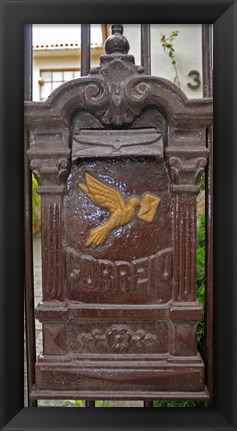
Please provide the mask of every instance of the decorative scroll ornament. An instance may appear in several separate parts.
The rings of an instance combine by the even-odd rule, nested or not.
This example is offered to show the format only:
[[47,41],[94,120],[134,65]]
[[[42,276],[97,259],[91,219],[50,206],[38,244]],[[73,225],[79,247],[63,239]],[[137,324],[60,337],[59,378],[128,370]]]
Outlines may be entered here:
[[108,209],[110,213],[110,218],[104,223],[102,225],[91,230],[89,239],[86,244],[87,246],[94,245],[98,246],[104,243],[109,233],[116,228],[127,224],[133,219],[136,207],[141,206],[138,215],[139,219],[148,223],[153,221],[160,201],[160,199],[150,194],[146,194],[140,201],[137,197],[133,197],[126,203],[117,190],[106,185],[87,173],[85,173],[86,184],[80,183],[79,186],[81,189],[95,204],[100,205]]
[[57,175],[57,183],[60,184],[66,181],[66,180],[68,173],[69,165],[69,161],[65,158],[61,158],[57,163],[58,174]]
[[[106,55],[101,56],[101,66],[90,70],[90,75],[96,75],[100,78],[89,84],[85,89],[85,97],[88,108],[93,110],[96,117],[98,117],[103,124],[118,127],[124,124],[131,124],[141,111],[141,105],[147,100],[151,93],[151,89],[148,83],[142,81],[141,74],[144,74],[144,68],[141,66],[135,66],[133,56],[128,54],[129,48],[129,44],[127,40],[123,35],[123,26],[120,24],[112,25],[112,35],[106,41],[105,45]],[[139,78],[139,82],[135,81],[131,84],[130,80],[135,77]],[[104,109],[104,103],[105,99],[107,103],[106,109]],[[132,102],[136,101],[137,105]]]
[[69,162],[67,158],[59,158],[61,159],[52,158],[51,160],[47,159],[46,160],[42,159],[34,159],[30,162],[30,166],[35,177],[40,186],[42,184],[49,185],[59,185],[64,184],[68,174]]
[[171,178],[174,184],[192,184],[197,185],[201,176],[204,172],[207,162],[207,158],[203,157],[199,157],[194,159],[187,159],[189,158],[184,159],[177,157],[173,156],[169,158],[169,163]]

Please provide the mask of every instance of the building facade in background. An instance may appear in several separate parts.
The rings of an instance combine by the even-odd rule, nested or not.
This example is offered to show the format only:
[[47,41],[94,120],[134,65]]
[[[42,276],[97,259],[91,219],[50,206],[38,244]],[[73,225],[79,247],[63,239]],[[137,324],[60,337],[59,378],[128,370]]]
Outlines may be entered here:
[[[201,24],[151,24],[151,75],[159,76],[174,81],[176,75],[178,72],[178,78],[181,88],[189,98],[198,98],[202,97],[202,78],[201,33]],[[45,25],[33,25],[33,100],[38,101],[42,101],[46,100],[50,93],[62,83],[80,76],[80,24],[76,25]],[[99,65],[101,55],[104,54],[104,43],[107,37],[110,33],[110,24],[96,24],[91,26],[91,66],[95,67]],[[124,24],[124,33],[129,41],[130,45],[130,54],[134,55],[136,65],[141,64],[140,53],[140,24]],[[172,63],[172,59],[169,55],[169,49],[164,51],[161,40],[163,34],[169,44],[169,37],[173,32],[178,32],[171,43],[173,45],[176,69]]]

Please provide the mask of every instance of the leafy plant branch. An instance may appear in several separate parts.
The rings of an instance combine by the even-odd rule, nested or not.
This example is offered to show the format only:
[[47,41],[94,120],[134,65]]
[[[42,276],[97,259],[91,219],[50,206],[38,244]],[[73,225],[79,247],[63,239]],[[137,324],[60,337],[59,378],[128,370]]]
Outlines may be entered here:
[[169,58],[171,59],[171,63],[174,69],[175,73],[174,80],[173,78],[174,83],[178,85],[180,88],[180,84],[179,77],[177,67],[174,52],[175,54],[175,51],[173,43],[174,39],[178,36],[179,32],[180,31],[174,31],[168,36],[164,35],[166,34],[161,34],[161,44],[163,48],[164,51],[168,53]]

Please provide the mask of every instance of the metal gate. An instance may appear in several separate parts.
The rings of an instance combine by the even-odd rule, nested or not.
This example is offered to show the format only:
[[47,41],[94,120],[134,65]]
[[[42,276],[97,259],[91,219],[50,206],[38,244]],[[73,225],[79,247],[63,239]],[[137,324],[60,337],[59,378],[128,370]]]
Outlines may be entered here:
[[[162,318],[168,313],[172,322],[172,344],[169,348],[169,369],[177,386],[170,384],[169,378],[163,377],[167,399],[175,399],[174,393],[180,385],[188,397],[205,401],[209,407],[212,403],[213,382],[212,375],[212,312],[212,146],[211,105],[212,86],[211,73],[211,25],[202,25],[203,93],[203,103],[180,101],[180,93],[171,86],[165,87],[160,80],[144,79],[151,70],[150,24],[141,24],[141,66],[136,69],[128,52],[128,44],[122,33],[122,25],[112,25],[113,37],[107,39],[106,55],[101,59],[102,68],[90,69],[90,25],[82,24],[81,29],[81,76],[90,75],[83,108],[87,107],[103,124],[112,128],[90,127],[91,122],[83,119],[76,113],[70,126],[72,134],[72,160],[76,168],[71,172],[73,187],[77,187],[84,205],[90,205],[89,200],[109,208],[108,200],[113,195],[124,207],[125,194],[104,180],[109,169],[108,163],[104,160],[92,176],[91,164],[96,158],[123,157],[129,159],[126,177],[127,183],[132,184],[134,175],[132,158],[143,157],[138,173],[145,178],[147,170],[156,172],[152,160],[146,160],[147,156],[155,158],[160,167],[159,183],[164,189],[158,197],[155,188],[149,190],[149,183],[142,189],[136,189],[135,196],[126,203],[131,213],[118,223],[117,227],[130,222],[134,216],[133,205],[140,208],[137,217],[142,221],[140,225],[141,239],[144,243],[147,233],[151,236],[153,231],[143,228],[154,220],[161,201],[164,213],[160,212],[160,227],[155,229],[155,235],[162,235],[162,229],[167,229],[162,243],[163,249],[147,248],[148,259],[130,255],[122,261],[115,252],[113,260],[105,254],[103,258],[96,252],[79,254],[72,249],[73,241],[68,241],[64,256],[66,269],[68,299],[74,300],[78,298],[86,304],[139,304],[145,315],[154,299],[154,292],[138,274],[143,274],[147,265],[151,285],[155,267],[158,279],[165,285],[163,294],[159,294],[154,300],[166,303],[172,298],[173,306],[156,308],[154,313],[158,313],[162,328],[157,330],[164,339],[170,336]],[[60,283],[62,260],[60,248],[61,205],[65,211],[65,220],[73,220],[73,211],[68,203],[62,204],[61,196],[68,167],[68,150],[63,145],[68,140],[67,131],[61,129],[56,138],[61,145],[57,150],[57,166],[48,165],[46,159],[55,156],[48,147],[49,132],[31,133],[32,127],[41,129],[45,116],[39,109],[37,121],[26,105],[25,159],[25,229],[26,283],[25,287],[28,385],[28,406],[37,406],[37,399],[47,396],[47,379],[52,381],[53,377],[47,360],[36,367],[34,312],[34,287],[32,257],[31,196],[31,173],[28,160],[35,175],[44,176],[39,188],[43,196],[42,215],[44,220],[42,239],[45,245],[53,228],[57,239],[54,251],[57,260],[52,265],[60,271],[55,276],[49,271],[50,259],[47,255],[47,246],[43,258],[43,270],[49,283],[54,283],[54,292],[45,285],[43,289],[43,301],[57,300],[60,304],[57,313],[64,313],[62,289]],[[205,338],[205,377],[202,363],[195,358],[195,335],[196,323],[200,318],[200,308],[195,305],[195,291],[182,291],[182,284],[179,280],[179,268],[183,268],[185,280],[189,277],[194,277],[195,258],[195,211],[197,187],[197,177],[206,169],[206,259]],[[111,318],[109,328],[88,326],[78,327],[79,322],[72,319],[71,337],[74,353],[78,351],[78,340],[73,339],[73,333],[82,332],[86,343],[100,343],[104,356],[112,354],[103,344],[111,345],[113,350],[122,353],[129,343],[144,346],[146,341],[151,344],[157,341],[152,323],[141,328],[135,324],[127,326],[126,319],[117,324]],[[91,228],[86,216],[81,222],[88,233],[86,247],[101,246],[116,226]],[[162,171],[164,147],[169,168],[174,198],[174,240],[171,232],[173,227],[161,222],[167,216],[172,217],[167,201],[166,172]],[[25,81],[25,101],[31,101],[32,64],[31,49],[31,25],[26,30]],[[79,290],[75,281],[78,273],[89,269],[88,284],[93,285],[94,262],[97,258],[98,278],[103,281],[104,289]],[[44,322],[45,339],[48,338],[48,356],[55,353],[51,347],[50,334],[57,318],[39,306],[36,316]],[[105,77],[113,91],[113,98],[109,109],[104,109],[108,100],[103,100],[94,85],[93,76]],[[142,74],[143,81],[137,78],[136,91],[131,87],[124,102],[117,84],[132,74]],[[149,106],[157,107],[160,99],[160,112],[145,112],[143,118],[140,114],[147,102],[146,98],[149,91],[155,94]],[[111,279],[108,274],[116,270],[115,283],[119,284],[120,299],[111,293]],[[64,106],[73,105],[68,112],[78,109],[68,88],[68,100],[63,96],[60,103]],[[61,114],[52,119],[50,136],[54,144],[57,123]],[[131,265],[137,290],[131,293],[128,272]],[[176,365],[181,380],[177,379],[174,356],[181,356],[183,362],[180,368]],[[174,284],[180,286],[172,292],[171,279],[173,252],[174,247]],[[64,339],[63,317],[55,332]],[[153,407],[151,395],[144,396],[144,407]],[[157,355],[157,349],[148,347],[147,358]],[[122,182],[118,168],[113,166],[117,184]],[[166,102],[171,113],[169,119],[162,115]],[[77,171],[77,160],[85,160],[82,172]],[[93,197],[92,188],[102,191],[100,199]],[[126,315],[126,310],[119,309],[112,318],[119,319],[122,312]],[[187,370],[187,386],[182,371],[185,362]],[[95,313],[92,306],[89,315],[84,309],[84,315],[91,318]],[[86,402],[86,407],[95,407],[91,397]],[[190,384],[196,388],[196,395],[190,396]],[[191,258],[185,254],[185,246],[192,250]],[[180,323],[184,320],[193,323],[188,327]],[[101,310],[98,315],[109,315],[109,311]],[[176,105],[172,112],[170,96]],[[135,126],[127,128],[137,118],[139,119]],[[132,197],[133,186],[129,185],[128,190]],[[185,155],[180,146],[185,141]],[[188,338],[194,340],[188,345],[184,343]],[[130,375],[124,372],[123,379],[129,379]],[[90,388],[90,379],[86,375],[85,380]],[[179,142],[176,148],[168,142]],[[62,342],[56,354],[62,353]],[[167,363],[161,372],[165,377]],[[198,382],[194,369],[198,371],[200,378]],[[183,235],[186,228],[191,238]],[[113,71],[110,66],[111,58],[114,62]],[[162,94],[156,95],[156,85]],[[183,261],[177,260],[180,251]],[[48,398],[53,398],[53,392],[48,393]],[[48,374],[43,377],[48,364]],[[83,128],[78,127],[79,122],[84,124]],[[78,235],[76,227],[72,235]],[[156,378],[151,370],[151,379]],[[144,379],[144,374],[139,375],[139,379]],[[58,392],[61,388],[55,383]],[[105,145],[109,137],[109,146]],[[139,318],[144,319],[140,311]],[[109,392],[105,388],[106,398]],[[154,391],[157,400],[159,394]],[[35,386],[38,377],[38,388]],[[56,200],[52,200],[50,192]],[[186,312],[182,307],[187,306]]]

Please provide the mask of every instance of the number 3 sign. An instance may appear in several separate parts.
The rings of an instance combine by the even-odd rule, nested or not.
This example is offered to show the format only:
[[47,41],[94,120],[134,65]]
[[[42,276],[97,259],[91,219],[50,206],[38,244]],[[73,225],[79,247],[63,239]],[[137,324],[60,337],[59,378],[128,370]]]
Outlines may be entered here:
[[187,84],[190,89],[198,89],[200,86],[201,85],[200,74],[199,72],[195,70],[191,70],[188,74],[188,76],[192,77],[194,82],[195,83],[188,82],[188,84]]

